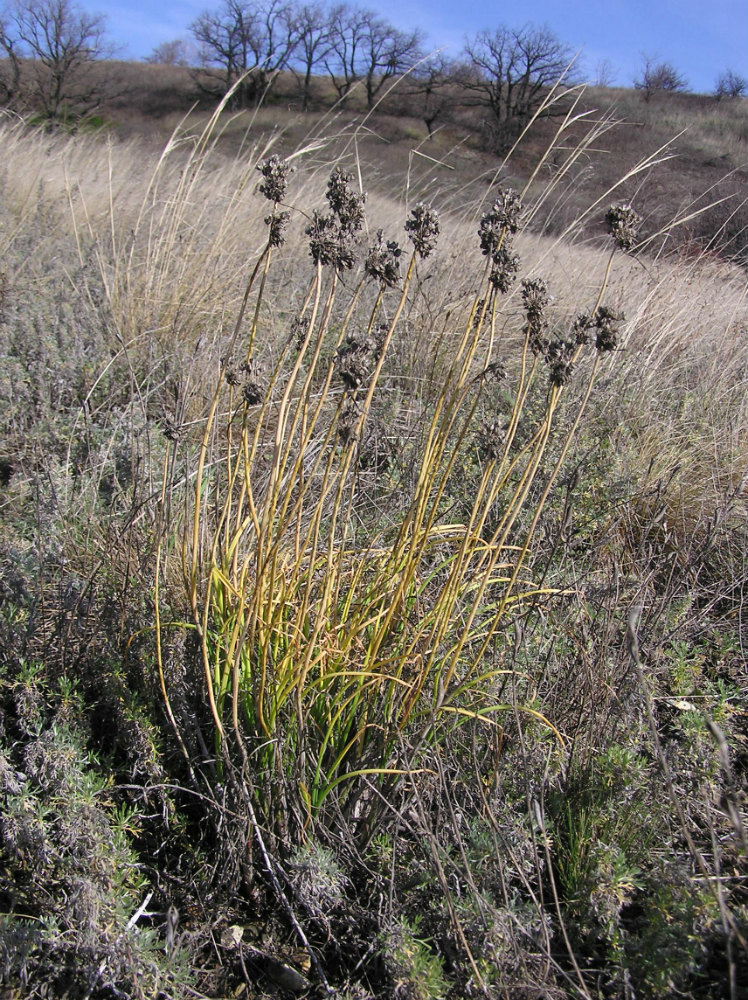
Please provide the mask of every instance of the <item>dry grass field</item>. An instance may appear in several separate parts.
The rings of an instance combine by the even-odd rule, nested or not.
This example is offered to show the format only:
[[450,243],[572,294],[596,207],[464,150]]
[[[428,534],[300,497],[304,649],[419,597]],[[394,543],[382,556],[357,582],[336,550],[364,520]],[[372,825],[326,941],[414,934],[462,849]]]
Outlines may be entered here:
[[[375,115],[320,107],[303,117],[287,104],[235,115],[154,102],[154,90],[105,109],[107,131],[49,132],[6,117],[0,178],[0,790],[0,984],[8,997],[137,998],[336,996],[351,998],[740,998],[748,988],[747,805],[748,300],[744,233],[745,101],[706,108],[687,95],[644,106],[632,92],[580,92],[571,113],[537,123],[504,161],[488,154],[467,122],[450,122],[433,138],[393,93]],[[176,88],[161,67],[148,67],[149,87]]]

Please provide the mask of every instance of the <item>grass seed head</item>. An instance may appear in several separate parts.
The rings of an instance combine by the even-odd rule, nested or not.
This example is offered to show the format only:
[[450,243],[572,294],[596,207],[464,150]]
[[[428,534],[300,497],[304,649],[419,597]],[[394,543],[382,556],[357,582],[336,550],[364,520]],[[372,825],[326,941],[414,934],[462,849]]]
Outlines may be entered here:
[[350,230],[338,224],[333,216],[323,214],[315,210],[313,214],[313,222],[304,230],[310,239],[310,253],[315,262],[325,266],[332,266],[339,270],[351,270],[355,263],[355,252],[353,234]]
[[440,229],[437,211],[420,202],[414,208],[404,227],[413,244],[416,251],[421,258],[427,258],[436,247]]
[[336,360],[337,373],[347,389],[354,390],[360,387],[367,379],[370,373],[370,360],[373,344],[369,337],[363,336],[350,335],[343,346],[339,349]]
[[242,384],[241,372],[232,366],[226,367],[225,378],[228,385],[233,388],[237,387]]
[[359,232],[363,227],[365,215],[364,210],[365,194],[360,194],[352,190],[353,177],[338,166],[332,172],[327,188],[326,197],[332,211],[337,217],[341,229],[353,235]]
[[177,442],[181,436],[181,428],[177,422],[168,417],[164,417],[162,421],[162,426],[164,437],[171,442]]
[[538,325],[543,319],[545,310],[550,300],[547,283],[542,278],[522,279],[522,297],[529,325]]
[[627,252],[631,252],[637,243],[638,231],[642,222],[642,218],[628,203],[619,203],[610,206],[604,218],[609,232],[618,247]]
[[615,350],[618,342],[618,324],[626,317],[605,306],[600,306],[595,315],[594,325],[597,331],[596,338],[596,349],[602,352]]
[[296,316],[292,321],[290,328],[290,335],[293,339],[296,350],[300,352],[309,331],[309,317]]
[[576,345],[579,346],[589,343],[590,337],[590,330],[594,324],[593,320],[587,313],[580,313],[575,318],[572,324],[571,331],[574,337]]
[[490,383],[497,383],[505,379],[507,374],[506,366],[500,361],[494,361],[489,364],[481,373],[479,377],[483,382]]
[[288,224],[290,216],[289,212],[285,211],[280,213],[275,212],[268,216],[264,220],[265,224],[269,227],[268,242],[271,247],[279,247],[283,245],[285,241],[284,231]]
[[487,461],[492,461],[498,459],[501,454],[505,438],[506,429],[504,424],[498,419],[494,419],[483,423],[479,429],[477,441],[479,451],[483,459]]
[[359,414],[358,406],[353,398],[349,396],[341,411],[337,426],[337,431],[338,437],[342,444],[346,445],[352,441],[354,437]]
[[265,387],[259,377],[258,367],[252,358],[242,365],[240,369],[244,376],[242,388],[242,398],[247,406],[255,406],[260,404],[265,397]]
[[384,241],[383,232],[380,228],[377,233],[376,242],[369,247],[365,263],[365,273],[389,287],[396,287],[400,276],[399,267],[399,260],[403,251],[395,241]]
[[547,342],[545,353],[545,357],[549,367],[549,377],[552,384],[559,387],[568,383],[573,372],[572,356],[577,345],[575,340],[567,340],[560,337]]
[[535,354],[546,354],[549,345],[545,337],[547,326],[545,318],[545,310],[550,300],[547,284],[542,278],[522,279],[522,297],[527,319],[527,327],[530,347]]
[[520,257],[512,251],[511,243],[507,239],[491,253],[492,266],[489,278],[492,285],[499,291],[504,294],[508,292],[515,280],[521,265]]
[[264,179],[259,186],[260,192],[269,200],[275,204],[282,202],[285,196],[290,168],[290,164],[275,154],[259,163],[257,167]]
[[479,231],[481,249],[484,255],[493,254],[505,238],[507,233],[517,233],[523,208],[519,195],[509,188],[500,192],[490,211],[483,215],[480,222]]

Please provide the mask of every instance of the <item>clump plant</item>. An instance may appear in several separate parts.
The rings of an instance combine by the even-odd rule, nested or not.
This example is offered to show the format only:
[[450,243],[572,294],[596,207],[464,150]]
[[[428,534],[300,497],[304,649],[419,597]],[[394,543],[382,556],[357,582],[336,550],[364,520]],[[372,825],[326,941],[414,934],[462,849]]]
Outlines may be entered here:
[[[511,245],[524,216],[522,195],[501,189],[479,223],[477,244],[487,259],[413,445],[394,456],[394,467],[365,474],[372,427],[388,432],[379,412],[391,351],[406,334],[404,319],[422,268],[437,250],[441,225],[435,209],[419,202],[403,222],[411,256],[380,230],[364,254],[360,247],[365,198],[342,167],[334,167],[326,189],[327,213],[315,209],[305,231],[314,268],[302,305],[272,353],[265,329],[272,258],[281,245],[276,226],[279,205],[286,200],[289,165],[274,156],[260,163],[260,193],[273,204],[265,246],[253,264],[204,426],[181,540],[182,570],[200,655],[219,764],[242,788],[255,836],[291,845],[341,810],[355,829],[364,830],[381,811],[377,795],[401,794],[426,748],[439,744],[442,732],[471,721],[493,733],[510,710],[538,719],[562,745],[561,735],[532,703],[502,698],[508,672],[502,665],[501,636],[518,611],[554,592],[533,581],[527,565],[538,524],[576,434],[605,352],[614,349],[616,313],[604,303],[612,262],[587,313],[550,337],[551,298],[543,278],[524,278],[521,293],[524,315],[513,338],[498,331],[516,321],[508,294],[522,261]],[[479,440],[480,463],[460,520],[449,519],[449,494],[456,471]],[[562,399],[578,368],[581,386],[554,439]],[[489,418],[492,385],[510,382],[498,417]],[[363,257],[362,272],[350,290],[341,280]],[[365,512],[389,504],[391,515],[383,522]],[[162,687],[174,725],[164,673]],[[587,329],[598,331],[590,349]]]

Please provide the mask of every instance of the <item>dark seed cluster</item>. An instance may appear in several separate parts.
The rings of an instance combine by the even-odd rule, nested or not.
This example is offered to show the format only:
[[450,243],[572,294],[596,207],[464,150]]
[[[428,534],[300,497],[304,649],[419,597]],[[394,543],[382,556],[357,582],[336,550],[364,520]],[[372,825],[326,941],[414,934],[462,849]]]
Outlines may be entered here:
[[309,318],[297,316],[292,321],[290,330],[290,334],[293,339],[296,350],[299,351],[302,347],[309,331]]
[[541,278],[523,279],[522,284],[522,298],[528,321],[532,325],[538,325],[543,319],[545,310],[550,300],[547,283]]
[[511,245],[506,241],[491,254],[492,265],[489,279],[494,288],[505,294],[509,291],[521,266],[520,256],[512,252]]
[[626,317],[605,306],[600,306],[595,314],[594,323],[597,332],[596,337],[596,347],[599,352],[614,351],[618,343],[618,325]]
[[497,419],[484,422],[478,430],[477,441],[478,449],[483,459],[489,461],[497,460],[501,454],[505,438],[506,429],[503,423]]
[[359,415],[358,405],[353,397],[349,397],[346,401],[341,411],[337,426],[337,433],[340,440],[343,445],[347,444],[353,439]]
[[562,386],[568,383],[573,372],[573,365],[572,358],[577,345],[574,339],[557,337],[546,343],[545,356],[549,369],[549,377],[552,384],[556,386]]
[[284,232],[288,224],[290,216],[290,212],[284,211],[282,212],[275,212],[264,219],[265,224],[269,227],[268,242],[271,247],[281,247],[285,241]]
[[472,328],[477,330],[482,320],[482,319],[486,303],[485,302],[485,298],[480,298],[476,303],[475,309],[472,321]]
[[346,230],[340,227],[333,216],[324,214],[314,210],[312,223],[306,227],[305,232],[309,237],[310,253],[315,262],[325,266],[332,266],[337,270],[350,270],[355,264],[355,243],[351,234]]
[[265,398],[266,388],[260,379],[258,366],[254,360],[250,360],[242,364],[237,368],[231,366],[226,369],[226,382],[233,387],[241,387],[241,395],[244,402],[250,406],[258,405]]
[[496,361],[488,364],[486,368],[481,372],[479,377],[483,381],[488,383],[495,382],[499,382],[506,378],[507,372],[505,365],[500,361]]
[[352,191],[352,176],[336,166],[331,175],[326,194],[331,211],[330,215],[314,210],[312,223],[304,230],[310,239],[310,253],[315,262],[325,266],[332,266],[337,270],[349,270],[354,266],[356,237],[363,227],[365,195]]
[[628,253],[634,248],[637,242],[638,232],[642,222],[641,216],[627,203],[618,203],[610,206],[604,218],[609,232],[617,246]]
[[571,331],[577,346],[589,344],[590,336],[590,331],[594,324],[593,320],[587,313],[580,313],[575,318],[572,324]]
[[426,258],[432,253],[436,246],[440,230],[437,211],[420,202],[413,209],[404,227],[418,254],[421,258]]
[[510,189],[501,190],[490,211],[482,216],[479,228],[482,252],[486,255],[492,253],[498,246],[507,233],[513,234],[518,231],[523,207],[519,195]]
[[257,169],[262,174],[263,180],[259,186],[260,192],[269,200],[275,204],[282,202],[285,196],[291,164],[277,155],[273,155],[258,164]]
[[519,195],[510,189],[500,191],[491,209],[482,216],[479,227],[480,246],[483,254],[491,259],[490,281],[494,288],[503,293],[509,292],[520,266],[520,257],[512,251],[511,235],[518,231],[523,207]]
[[226,367],[225,376],[227,384],[233,388],[238,387],[242,382],[242,378],[241,369],[238,369],[232,366]]
[[371,339],[364,335],[351,334],[347,337],[345,342],[338,351],[336,362],[337,366],[337,373],[348,390],[355,390],[363,384],[370,374],[372,356],[374,345]]
[[522,280],[522,297],[527,319],[527,330],[529,338],[529,345],[534,354],[544,354],[547,347],[545,332],[547,328],[545,317],[545,310],[550,300],[546,282],[540,278]]
[[175,442],[179,440],[181,436],[181,428],[177,422],[167,417],[163,418],[163,432],[166,439],[172,442]]
[[388,327],[384,325],[377,328],[371,336],[361,333],[354,333],[348,335],[343,345],[339,348],[336,359],[337,373],[347,390],[354,391],[367,382],[374,366],[381,356]]
[[365,195],[355,192],[352,188],[353,176],[338,166],[332,172],[327,188],[326,197],[332,211],[337,218],[341,228],[352,234],[356,234],[363,228]]
[[395,241],[384,241],[383,232],[380,228],[377,233],[376,242],[369,247],[365,263],[365,273],[389,287],[395,287],[400,279],[399,260],[403,252]]

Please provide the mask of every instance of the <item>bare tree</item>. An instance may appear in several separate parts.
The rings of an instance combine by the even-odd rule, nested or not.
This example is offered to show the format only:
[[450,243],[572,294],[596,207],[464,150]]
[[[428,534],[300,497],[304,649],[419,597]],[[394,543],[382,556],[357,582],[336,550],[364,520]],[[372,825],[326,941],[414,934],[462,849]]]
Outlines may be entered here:
[[251,12],[233,0],[226,0],[218,10],[204,11],[189,27],[199,48],[200,58],[204,72],[200,80],[203,89],[214,92],[218,96],[227,91],[247,67],[249,49],[247,39],[250,30]]
[[519,29],[513,29],[503,26],[490,33],[483,30],[467,42],[464,50],[468,63],[461,82],[466,89],[476,95],[477,103],[488,111],[492,143],[499,151],[503,150],[517,137],[539,108],[549,88],[565,75],[568,80],[572,51],[547,28],[527,25]]
[[361,51],[363,73],[365,80],[368,108],[372,108],[377,97],[386,83],[395,76],[405,73],[422,57],[421,47],[422,35],[418,30],[409,33],[400,31],[384,20],[373,15],[368,18]]
[[444,116],[450,103],[449,85],[454,82],[455,70],[449,60],[440,52],[421,63],[410,75],[408,81],[408,92],[417,104],[418,112],[428,131],[429,138],[433,137],[437,121]]
[[610,59],[604,57],[596,63],[592,79],[595,87],[608,88],[613,86],[618,74]]
[[345,98],[352,88],[361,78],[361,56],[369,21],[373,16],[371,12],[349,7],[345,5],[339,5],[332,9],[330,16],[330,46],[324,59],[324,65],[340,99]]
[[[104,94],[101,73],[93,72],[95,60],[112,53],[105,39],[104,19],[101,15],[88,13],[68,0],[19,0],[9,10],[6,20],[6,33],[14,44],[16,55],[28,61],[27,82],[23,82],[24,100],[36,107],[51,121],[62,119],[70,114],[79,115],[91,110],[100,102]],[[8,44],[2,45],[8,53]]]
[[298,40],[293,8],[283,0],[262,0],[258,3],[251,3],[246,0],[224,0],[215,11],[206,11],[193,22],[190,29],[200,49],[203,65],[198,81],[202,89],[217,96],[227,92],[244,74],[248,74],[235,93],[232,102],[234,106],[245,106],[255,101],[268,91],[274,74],[287,65]]
[[648,103],[656,93],[666,93],[683,92],[687,90],[688,86],[687,80],[679,73],[671,63],[659,61],[654,57],[644,54],[641,73],[634,81],[634,87],[642,92],[643,99]]
[[2,63],[0,63],[0,101],[7,105],[12,105],[20,93],[20,71],[21,61],[18,46],[18,40],[13,36],[8,17],[6,13],[0,13],[0,50],[3,54]]
[[377,97],[388,80],[409,70],[421,56],[421,31],[402,32],[370,10],[343,5],[332,9],[330,23],[330,47],[324,63],[341,100],[347,95],[355,83],[361,80],[365,83],[368,108],[373,107]]
[[166,41],[155,47],[150,55],[145,58],[145,62],[153,64],[184,67],[189,65],[190,59],[190,46],[188,42],[183,39],[173,39],[175,40]]
[[298,39],[295,55],[295,61],[303,72],[299,72],[292,63],[291,67],[300,82],[302,94],[302,110],[308,110],[311,88],[312,75],[316,66],[321,65],[332,48],[331,25],[336,9],[329,13],[317,2],[302,5],[295,14]]
[[718,77],[715,87],[715,95],[719,101],[724,98],[735,99],[745,96],[748,91],[748,78],[744,77],[732,70],[728,69]]
[[296,19],[296,10],[291,0],[258,0],[255,6],[257,14],[257,29],[252,38],[252,51],[263,89],[269,77],[287,66],[298,45],[299,35]]

